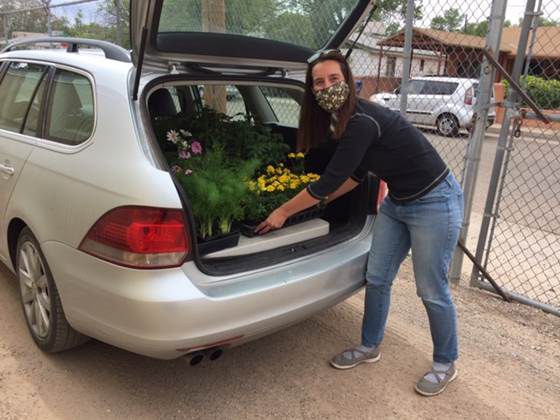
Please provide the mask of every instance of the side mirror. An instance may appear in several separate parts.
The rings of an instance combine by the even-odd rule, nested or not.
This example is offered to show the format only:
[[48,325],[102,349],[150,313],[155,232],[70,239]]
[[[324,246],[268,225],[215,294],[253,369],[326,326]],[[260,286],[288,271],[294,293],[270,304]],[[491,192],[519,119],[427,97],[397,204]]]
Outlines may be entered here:
[[393,93],[396,95],[400,94],[400,88],[397,88],[393,90]]

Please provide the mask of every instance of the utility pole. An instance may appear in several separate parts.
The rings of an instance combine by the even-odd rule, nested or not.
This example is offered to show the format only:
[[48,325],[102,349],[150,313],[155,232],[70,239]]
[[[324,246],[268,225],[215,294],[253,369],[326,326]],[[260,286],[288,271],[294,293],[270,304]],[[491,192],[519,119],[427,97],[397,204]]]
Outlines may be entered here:
[[122,46],[123,45],[122,38],[122,19],[121,12],[122,4],[122,0],[115,0],[116,14],[116,40],[117,44]]
[[7,14],[4,14],[3,17],[3,23],[4,37],[6,45],[8,44],[9,40],[9,18]]
[[[202,26],[203,32],[224,33],[226,29],[226,11],[225,0],[202,0]],[[222,85],[205,85],[204,99],[207,105],[220,112],[227,113],[227,104],[226,87]]]
[[51,0],[42,0],[41,3],[42,3],[46,13],[47,21],[47,33],[49,37],[52,37],[52,19],[50,7],[51,3]]
[[403,54],[403,72],[401,81],[400,98],[400,113],[404,116],[406,116],[408,96],[408,85],[410,77],[412,58],[412,41],[414,18],[414,0],[408,0],[407,3],[406,17],[405,34],[405,42]]

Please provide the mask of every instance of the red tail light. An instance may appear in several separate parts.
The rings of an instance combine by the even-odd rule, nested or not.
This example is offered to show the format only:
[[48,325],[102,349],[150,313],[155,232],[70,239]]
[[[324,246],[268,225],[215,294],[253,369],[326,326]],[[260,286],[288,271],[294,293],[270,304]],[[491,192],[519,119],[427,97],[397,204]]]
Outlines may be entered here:
[[474,91],[472,87],[466,91],[464,99],[464,103],[467,105],[473,105]]
[[156,268],[175,267],[181,265],[191,250],[191,243],[182,211],[177,209],[167,209],[131,206],[126,206],[111,210],[99,219],[90,230],[81,243],[79,249],[92,255],[119,265],[136,268]]

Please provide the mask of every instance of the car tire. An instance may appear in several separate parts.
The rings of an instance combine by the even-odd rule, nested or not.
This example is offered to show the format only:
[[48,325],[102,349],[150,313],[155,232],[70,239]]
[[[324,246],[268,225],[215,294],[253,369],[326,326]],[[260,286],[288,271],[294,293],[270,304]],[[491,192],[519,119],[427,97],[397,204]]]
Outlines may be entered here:
[[446,113],[448,114],[443,114],[438,117],[436,123],[436,127],[438,134],[447,137],[456,137],[459,132],[459,123],[456,117],[452,114]]
[[74,330],[69,324],[64,313],[61,300],[49,267],[37,239],[27,227],[21,231],[17,241],[16,268],[16,274],[19,284],[20,296],[23,312],[30,334],[38,347],[45,352],[54,353],[66,350],[80,345],[86,342],[89,338]]

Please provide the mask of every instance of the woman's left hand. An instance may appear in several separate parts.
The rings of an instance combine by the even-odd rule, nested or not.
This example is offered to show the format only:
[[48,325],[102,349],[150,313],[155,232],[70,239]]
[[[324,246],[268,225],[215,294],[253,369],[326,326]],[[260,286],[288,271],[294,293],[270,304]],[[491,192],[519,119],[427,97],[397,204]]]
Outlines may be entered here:
[[281,228],[284,224],[288,216],[284,210],[280,206],[270,214],[267,219],[259,224],[255,230],[256,234],[264,234],[270,231],[270,230],[277,229]]

